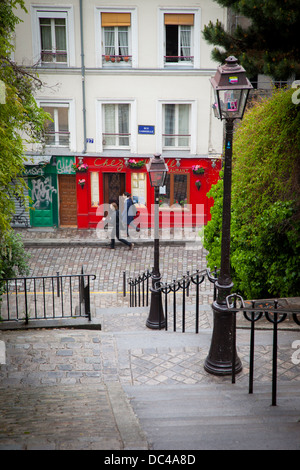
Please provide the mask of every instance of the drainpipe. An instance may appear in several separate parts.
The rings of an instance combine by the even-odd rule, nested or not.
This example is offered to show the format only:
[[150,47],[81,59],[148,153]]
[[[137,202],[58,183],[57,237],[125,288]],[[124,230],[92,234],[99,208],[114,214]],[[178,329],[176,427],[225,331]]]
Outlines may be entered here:
[[83,106],[82,110],[83,114],[83,132],[84,142],[83,149],[82,153],[86,153],[86,112],[85,91],[85,75],[84,54],[84,50],[83,29],[83,11],[82,0],[79,0],[80,12],[80,24],[81,46],[81,69],[82,91],[82,96]]

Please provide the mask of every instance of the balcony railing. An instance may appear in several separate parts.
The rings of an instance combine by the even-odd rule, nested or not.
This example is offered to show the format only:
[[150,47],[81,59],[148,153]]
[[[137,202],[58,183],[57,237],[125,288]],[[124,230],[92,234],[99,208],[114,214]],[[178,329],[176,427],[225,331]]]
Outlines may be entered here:
[[190,146],[190,139],[191,135],[189,134],[162,134],[163,138],[163,146],[166,147],[174,147],[189,148]]
[[180,63],[186,64],[188,65],[193,64],[194,60],[194,56],[164,56],[164,60],[165,64],[171,63],[169,64]]
[[102,134],[103,138],[102,140],[103,146],[112,146],[117,147],[121,146],[128,147],[131,134],[129,133],[104,133]]
[[42,50],[41,53],[41,62],[44,63],[67,63],[67,51],[58,51],[54,52],[51,50]]
[[69,147],[70,139],[70,132],[66,131],[62,131],[56,132],[52,131],[54,132],[46,132],[45,135],[45,142],[47,146],[54,146]]

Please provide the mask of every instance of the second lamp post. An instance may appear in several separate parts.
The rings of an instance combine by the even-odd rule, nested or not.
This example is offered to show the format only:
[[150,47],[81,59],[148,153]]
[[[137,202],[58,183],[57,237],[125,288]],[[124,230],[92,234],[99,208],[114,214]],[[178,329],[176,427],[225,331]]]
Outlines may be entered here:
[[154,187],[155,193],[154,216],[154,265],[151,276],[152,278],[152,284],[150,308],[149,316],[146,322],[146,326],[152,329],[160,329],[165,327],[165,321],[162,304],[161,290],[157,289],[157,285],[160,281],[161,277],[159,267],[159,187],[164,185],[167,171],[168,173],[168,168],[163,158],[161,158],[160,154],[155,154],[153,159],[152,157],[147,165],[146,165],[150,180],[151,187]]

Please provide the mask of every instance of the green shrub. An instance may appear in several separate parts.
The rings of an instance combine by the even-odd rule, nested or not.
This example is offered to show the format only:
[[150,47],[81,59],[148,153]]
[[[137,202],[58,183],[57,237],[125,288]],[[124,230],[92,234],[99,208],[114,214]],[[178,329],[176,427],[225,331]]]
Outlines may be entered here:
[[25,251],[23,243],[20,236],[16,234],[11,230],[2,235],[1,240],[0,268],[0,302],[1,300],[1,293],[3,289],[4,284],[1,279],[6,278],[15,277],[19,275],[21,276],[25,276],[29,274],[29,269],[28,264],[29,254]]
[[[300,200],[299,196],[300,156],[300,106],[292,103],[291,96],[294,90],[281,90],[274,93],[270,99],[257,102],[246,114],[234,137],[233,152],[231,245],[231,273],[234,284],[234,291],[239,292],[246,298],[257,298],[299,296],[300,248]],[[205,228],[205,247],[209,252],[207,259],[209,267],[220,266],[220,246],[222,219],[222,203],[223,185],[221,179],[208,194],[214,198],[214,205],[211,212],[212,219]]]

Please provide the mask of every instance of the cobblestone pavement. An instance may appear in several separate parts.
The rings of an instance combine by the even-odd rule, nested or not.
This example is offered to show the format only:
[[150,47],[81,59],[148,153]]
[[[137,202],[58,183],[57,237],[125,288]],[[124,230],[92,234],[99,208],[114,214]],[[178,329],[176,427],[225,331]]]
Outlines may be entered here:
[[[139,427],[129,409],[121,387],[145,385],[170,386],[229,383],[231,379],[212,376],[204,371],[203,365],[210,343],[212,323],[211,303],[212,299],[212,285],[207,281],[201,286],[200,335],[192,333],[192,319],[188,321],[187,333],[156,331],[146,329],[147,308],[128,309],[128,297],[123,298],[123,270],[128,275],[138,274],[151,266],[153,252],[151,246],[137,246],[132,252],[121,246],[113,251],[101,246],[72,246],[29,247],[31,275],[50,275],[58,271],[63,274],[78,274],[83,266],[86,273],[96,274],[97,278],[92,287],[93,314],[101,321],[102,331],[65,329],[16,331],[0,331],[0,339],[5,345],[5,360],[0,361],[0,449],[111,449],[146,448],[147,444]],[[160,268],[166,280],[206,267],[205,254],[202,250],[187,250],[180,246],[162,246],[160,250]],[[292,343],[299,335],[299,331],[281,331],[279,343],[278,381],[300,383],[300,367],[291,361]],[[272,331],[260,331],[256,335],[255,382],[271,384]],[[238,329],[238,352],[243,364],[243,370],[235,379],[247,389],[249,363],[249,329]],[[121,415],[132,423],[134,442],[127,442]],[[122,400],[122,405],[114,406],[115,396]],[[192,305],[194,297],[192,293],[188,302]],[[118,415],[116,408],[124,410]]]

